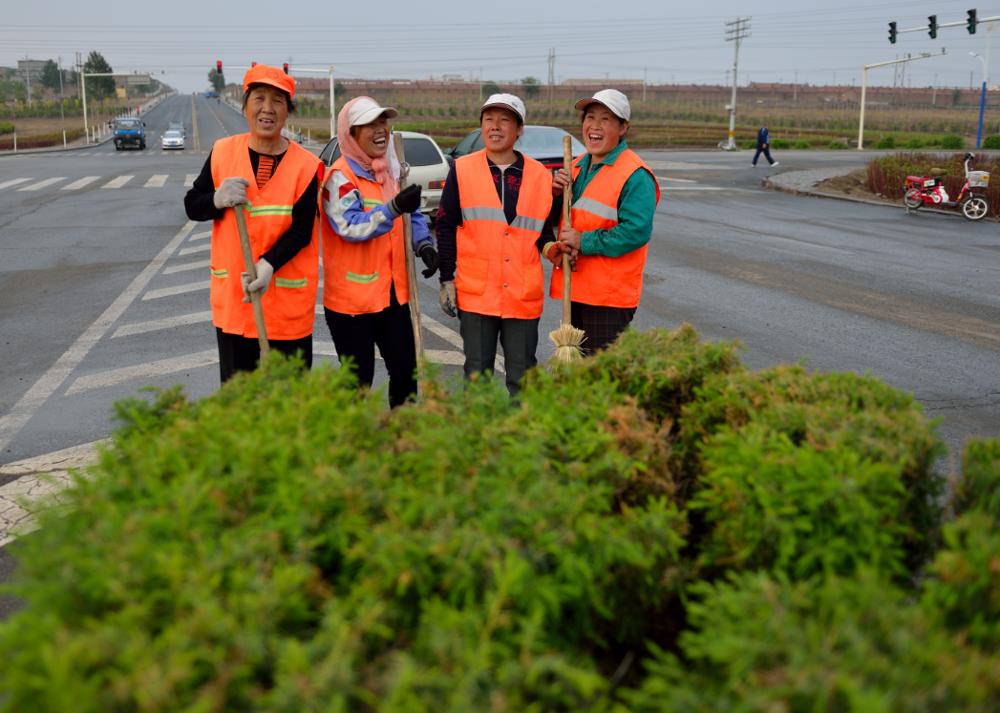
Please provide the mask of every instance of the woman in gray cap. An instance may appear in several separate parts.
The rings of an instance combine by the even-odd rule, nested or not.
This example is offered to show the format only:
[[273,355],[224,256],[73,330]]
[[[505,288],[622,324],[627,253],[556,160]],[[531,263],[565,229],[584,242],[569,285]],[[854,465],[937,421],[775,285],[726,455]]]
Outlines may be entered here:
[[[560,225],[559,242],[571,251],[576,260],[572,282],[571,324],[585,332],[584,352],[592,353],[611,344],[631,322],[639,303],[648,244],[652,234],[653,218],[660,194],[657,180],[649,167],[628,147],[625,139],[629,128],[630,106],[626,96],[616,89],[604,89],[576,103],[575,108],[581,111],[581,137],[588,152],[573,161],[571,177],[561,168],[554,176],[553,191],[557,194],[572,183],[571,225]],[[557,265],[553,272],[550,297],[561,298],[563,285],[562,272]]]

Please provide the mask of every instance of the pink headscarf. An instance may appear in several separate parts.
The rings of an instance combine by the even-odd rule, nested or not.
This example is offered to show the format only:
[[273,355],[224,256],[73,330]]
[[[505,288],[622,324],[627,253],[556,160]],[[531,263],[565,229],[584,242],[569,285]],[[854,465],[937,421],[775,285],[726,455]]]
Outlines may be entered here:
[[400,168],[396,158],[391,133],[388,151],[384,157],[374,159],[365,153],[350,132],[349,120],[348,115],[351,107],[354,103],[363,98],[372,100],[368,97],[356,97],[345,104],[338,113],[337,132],[339,146],[342,154],[355,162],[371,173],[382,189],[383,199],[387,202],[399,192],[399,178]]

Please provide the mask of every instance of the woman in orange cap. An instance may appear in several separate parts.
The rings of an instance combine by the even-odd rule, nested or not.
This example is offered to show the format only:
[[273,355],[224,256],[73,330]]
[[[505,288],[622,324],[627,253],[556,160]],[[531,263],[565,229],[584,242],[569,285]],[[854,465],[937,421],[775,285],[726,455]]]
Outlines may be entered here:
[[[221,378],[224,383],[237,372],[255,369],[260,355],[257,331],[250,301],[251,293],[260,293],[269,345],[286,354],[298,354],[310,368],[318,275],[317,200],[322,164],[316,156],[280,135],[289,114],[294,111],[295,80],[276,67],[255,64],[244,76],[243,112],[250,131],[218,140],[184,201],[190,220],[213,220],[210,266],[212,316],[218,343]],[[234,210],[245,210],[257,277],[252,282],[246,277]]]

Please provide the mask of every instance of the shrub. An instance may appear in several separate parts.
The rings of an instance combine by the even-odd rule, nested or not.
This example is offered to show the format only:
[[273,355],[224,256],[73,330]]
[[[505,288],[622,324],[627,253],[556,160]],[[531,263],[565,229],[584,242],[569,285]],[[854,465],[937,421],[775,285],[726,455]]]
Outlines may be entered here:
[[925,146],[924,140],[919,138],[914,137],[909,139],[905,142],[904,147],[908,149],[914,150],[922,148]]
[[11,122],[4,121],[0,121],[0,134],[13,133],[15,129],[15,125]]
[[876,144],[876,149],[892,149],[896,148],[896,141],[894,136],[890,134],[882,137],[879,140]]
[[940,144],[942,148],[949,150],[960,150],[964,148],[965,141],[961,136],[955,135],[946,135],[941,138]]
[[809,149],[811,148],[811,143],[807,140],[799,139],[794,142],[793,147],[800,150]]
[[982,143],[982,149],[991,149],[993,150],[1000,149],[1000,135],[991,135],[984,137]]
[[783,139],[775,139],[770,144],[771,148],[777,150],[788,149],[792,146],[789,140]]
[[974,439],[968,443],[963,455],[962,477],[954,486],[954,507],[960,513],[978,509],[990,516],[1000,527],[1000,438],[994,439]]

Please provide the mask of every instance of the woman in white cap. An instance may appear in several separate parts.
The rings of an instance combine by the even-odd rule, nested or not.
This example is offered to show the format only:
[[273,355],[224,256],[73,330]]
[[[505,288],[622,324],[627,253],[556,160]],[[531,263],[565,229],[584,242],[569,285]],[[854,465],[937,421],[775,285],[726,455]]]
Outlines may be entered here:
[[538,325],[544,302],[544,277],[540,259],[541,248],[555,237],[548,219],[552,203],[552,181],[550,172],[537,161],[512,148],[523,131],[525,108],[520,98],[510,94],[492,94],[481,107],[480,120],[484,149],[456,159],[443,188],[436,224],[441,263],[439,304],[448,315],[459,317],[465,358],[464,373],[466,379],[484,372],[493,374],[498,337],[504,351],[507,391],[515,397],[525,372],[537,363]]
[[340,360],[350,359],[360,384],[370,387],[374,378],[375,346],[379,349],[389,374],[389,404],[395,408],[417,393],[415,346],[410,319],[409,294],[418,286],[408,284],[402,215],[411,214],[413,250],[425,263],[424,277],[433,276],[438,260],[426,219],[420,212],[420,186],[415,184],[399,191],[399,167],[391,143],[390,120],[399,114],[392,107],[383,107],[370,97],[362,96],[345,103],[338,116],[338,141],[341,154],[328,171],[322,187],[323,285],[324,314]]
[[[629,128],[630,108],[627,97],[616,89],[604,89],[576,103],[575,108],[581,111],[581,137],[588,152],[573,161],[571,178],[561,168],[553,178],[553,191],[558,194],[572,181],[571,225],[560,225],[559,240],[576,259],[572,281],[572,324],[585,332],[584,351],[592,353],[611,344],[632,321],[640,300],[643,270],[653,225],[653,218],[660,194],[658,183],[650,168],[628,147],[625,139]],[[562,298],[562,269],[554,269],[550,293],[553,298]]]

